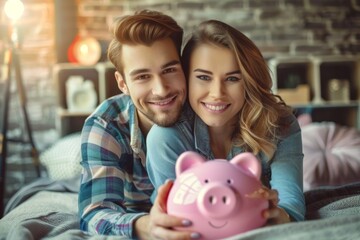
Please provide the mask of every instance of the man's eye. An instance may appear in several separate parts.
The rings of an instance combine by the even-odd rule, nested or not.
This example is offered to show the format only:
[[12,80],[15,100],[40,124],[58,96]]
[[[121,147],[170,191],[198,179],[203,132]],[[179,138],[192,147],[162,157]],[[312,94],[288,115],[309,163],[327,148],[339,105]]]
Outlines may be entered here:
[[135,77],[135,80],[142,80],[150,78],[150,76],[146,74],[142,75],[139,75]]
[[169,73],[177,71],[176,70],[176,68],[168,68],[164,70],[163,73]]
[[200,75],[196,76],[196,77],[201,80],[208,81],[210,80],[210,77],[206,75]]

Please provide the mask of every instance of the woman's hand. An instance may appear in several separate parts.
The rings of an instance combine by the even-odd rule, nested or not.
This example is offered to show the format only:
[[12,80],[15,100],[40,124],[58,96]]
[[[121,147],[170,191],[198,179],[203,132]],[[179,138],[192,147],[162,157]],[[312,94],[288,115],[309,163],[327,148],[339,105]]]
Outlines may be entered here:
[[201,236],[197,233],[186,231],[177,231],[172,228],[178,227],[182,227],[191,226],[191,221],[172,216],[167,214],[166,204],[168,195],[173,183],[172,181],[168,181],[159,188],[157,197],[152,208],[151,209],[150,214],[141,218],[136,221],[145,221],[147,224],[147,235],[144,231],[141,235],[147,237],[140,237],[140,239],[167,239],[171,240],[184,239],[182,240],[191,239],[196,239]]
[[263,187],[253,193],[249,195],[249,197],[254,198],[261,198],[265,199],[269,201],[269,208],[263,211],[263,217],[268,220],[267,221],[267,225],[274,225],[286,223],[291,222],[291,219],[288,213],[282,208],[278,207],[279,199],[277,190],[273,190],[263,186]]

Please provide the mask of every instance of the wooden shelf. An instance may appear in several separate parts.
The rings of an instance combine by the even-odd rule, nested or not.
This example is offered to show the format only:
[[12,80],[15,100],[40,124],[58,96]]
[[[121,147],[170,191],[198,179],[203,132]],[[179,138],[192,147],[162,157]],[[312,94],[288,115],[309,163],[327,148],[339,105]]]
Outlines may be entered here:
[[79,76],[86,80],[92,81],[98,100],[97,105],[109,97],[122,93],[118,88],[114,74],[116,70],[110,62],[104,62],[89,66],[70,63],[60,63],[55,65],[53,69],[53,77],[56,83],[58,95],[58,99],[57,122],[56,121],[57,128],[61,136],[63,136],[77,131],[81,131],[85,119],[90,115],[92,111],[69,111],[67,101],[67,90],[66,81],[72,76]]
[[[268,61],[269,67],[273,75],[273,92],[280,95],[286,92],[284,100],[298,112],[310,112],[314,121],[322,122],[323,121],[330,121],[356,128],[360,130],[360,56],[323,56],[319,57],[311,56],[305,57],[276,57]],[[330,82],[334,79],[339,82],[345,81],[346,85],[342,85],[338,92],[334,91],[330,92]],[[304,98],[304,93],[297,91],[291,90],[291,88],[304,85],[309,87],[309,95]],[[285,89],[289,89],[293,94],[289,94]]]

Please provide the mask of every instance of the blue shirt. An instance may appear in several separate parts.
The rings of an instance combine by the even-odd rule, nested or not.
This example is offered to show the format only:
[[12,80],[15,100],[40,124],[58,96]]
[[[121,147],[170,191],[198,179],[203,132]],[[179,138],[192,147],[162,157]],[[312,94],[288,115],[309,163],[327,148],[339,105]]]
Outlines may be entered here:
[[138,126],[138,122],[135,107],[129,96],[121,94],[104,101],[85,122],[82,132],[82,139],[81,150],[83,171],[79,195],[79,212],[81,229],[93,233],[109,235],[123,235],[133,239],[133,224],[136,219],[148,212],[151,206],[150,198],[153,188],[145,168],[145,160],[146,149],[145,140]]
[[[210,140],[207,126],[189,107],[185,108],[181,117],[174,127],[165,128],[154,125],[148,134],[147,139],[147,160],[146,164],[150,179],[156,189],[165,182],[166,179],[175,179],[175,163],[179,155],[186,151],[194,151],[199,153],[207,159],[214,159],[210,145]],[[288,120],[291,127],[278,139],[277,146],[271,161],[261,152],[257,157],[261,160],[262,166],[262,180],[263,184],[279,191],[279,207],[283,208],[296,220],[303,220],[305,213],[305,202],[303,192],[303,158],[301,134],[300,128],[295,116],[291,115]],[[240,147],[233,146],[227,157],[228,161],[236,155],[245,151]],[[155,190],[152,200],[154,200],[156,192]]]

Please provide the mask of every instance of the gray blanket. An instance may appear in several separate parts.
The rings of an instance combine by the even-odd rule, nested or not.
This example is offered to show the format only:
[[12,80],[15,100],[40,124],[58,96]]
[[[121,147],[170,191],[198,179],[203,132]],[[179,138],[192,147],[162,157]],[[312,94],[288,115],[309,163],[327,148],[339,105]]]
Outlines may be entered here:
[[226,239],[229,240],[302,240],[306,239],[313,240],[351,240],[360,239],[360,182],[337,187],[318,188],[305,193],[307,211],[306,216],[306,221],[261,228],[236,236]]
[[[79,223],[77,213],[77,194],[78,180],[60,182],[44,181],[36,183],[29,188],[19,192],[16,197],[9,204],[7,210],[9,211],[0,221],[0,239],[80,239],[88,239],[92,240],[105,239],[126,239],[126,238],[110,236],[97,236],[88,234],[79,230]],[[360,182],[342,186],[329,188],[321,188],[307,192],[305,194],[307,209],[306,221],[261,228],[236,236],[227,239],[229,240],[257,240],[272,239],[276,240],[315,239],[337,240],[344,239],[360,239]]]

